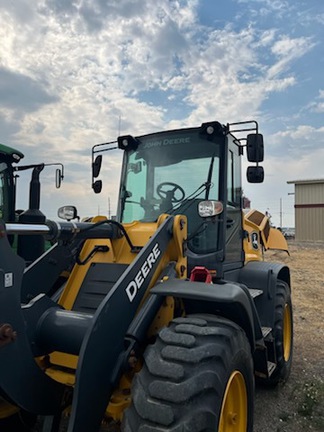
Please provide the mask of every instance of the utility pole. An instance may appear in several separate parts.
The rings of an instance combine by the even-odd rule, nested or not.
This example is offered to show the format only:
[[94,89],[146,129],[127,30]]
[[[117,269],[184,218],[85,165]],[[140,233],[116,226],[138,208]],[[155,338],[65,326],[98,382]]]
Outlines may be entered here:
[[110,197],[108,197],[108,217],[109,221],[111,217],[111,212],[110,201]]
[[282,198],[280,198],[280,228],[282,228],[282,220],[283,216],[282,205]]

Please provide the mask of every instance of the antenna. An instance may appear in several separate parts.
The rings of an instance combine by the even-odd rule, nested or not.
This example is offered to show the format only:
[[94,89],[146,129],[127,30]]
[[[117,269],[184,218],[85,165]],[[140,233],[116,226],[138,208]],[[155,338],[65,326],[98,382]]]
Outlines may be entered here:
[[118,136],[122,135],[121,134],[121,115],[119,115],[118,130]]

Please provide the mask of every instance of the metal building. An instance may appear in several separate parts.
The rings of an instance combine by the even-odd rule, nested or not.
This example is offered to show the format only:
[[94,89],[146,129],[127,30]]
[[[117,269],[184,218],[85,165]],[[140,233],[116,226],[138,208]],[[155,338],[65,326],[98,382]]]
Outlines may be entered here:
[[286,183],[295,185],[295,236],[296,240],[307,241],[324,241],[324,179],[315,179],[311,180],[299,180],[289,181]]

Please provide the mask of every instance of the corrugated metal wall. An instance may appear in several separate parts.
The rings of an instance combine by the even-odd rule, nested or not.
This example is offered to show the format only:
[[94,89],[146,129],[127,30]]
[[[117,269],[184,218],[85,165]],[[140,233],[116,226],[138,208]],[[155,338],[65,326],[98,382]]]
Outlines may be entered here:
[[306,204],[324,204],[324,180],[323,183],[305,184],[296,184],[295,195],[295,205]]
[[295,184],[295,234],[296,240],[313,241],[317,241],[319,240],[324,241],[324,180],[323,183],[319,183]]
[[296,240],[309,241],[324,241],[324,208],[296,208],[295,217],[295,236]]

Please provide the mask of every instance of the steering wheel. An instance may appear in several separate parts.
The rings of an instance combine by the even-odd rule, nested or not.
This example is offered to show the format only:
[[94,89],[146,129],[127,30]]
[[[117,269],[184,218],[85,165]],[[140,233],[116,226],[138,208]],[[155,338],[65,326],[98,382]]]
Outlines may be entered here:
[[[183,188],[177,184],[176,183],[168,182],[161,182],[157,187],[156,191],[159,197],[163,199],[170,199],[172,203],[177,203],[181,201],[185,198],[185,192]],[[175,195],[177,190],[179,190],[181,194],[181,198],[176,198]],[[164,190],[164,187],[170,187],[172,188],[168,190]]]

